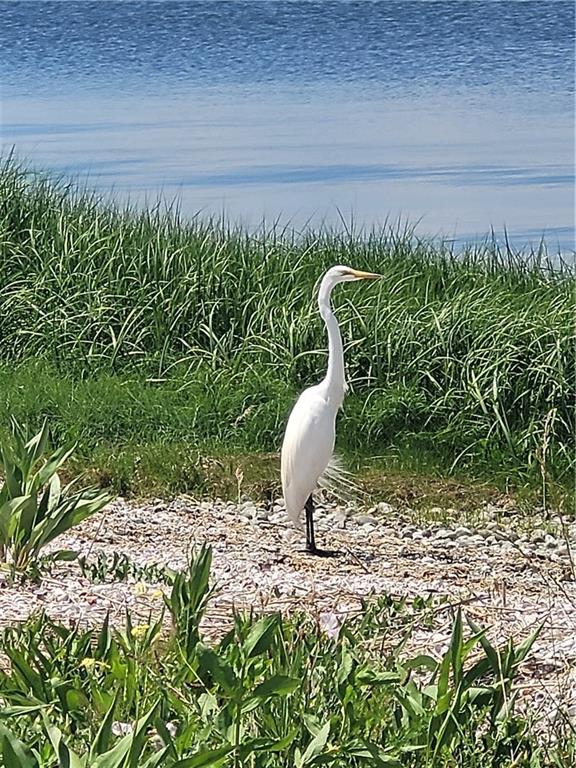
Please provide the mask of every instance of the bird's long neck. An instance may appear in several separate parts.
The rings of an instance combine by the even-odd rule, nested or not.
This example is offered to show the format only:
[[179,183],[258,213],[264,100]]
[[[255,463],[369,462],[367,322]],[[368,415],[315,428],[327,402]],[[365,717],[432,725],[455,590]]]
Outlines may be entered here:
[[343,347],[339,326],[331,307],[330,299],[333,283],[323,281],[320,287],[318,298],[319,309],[327,329],[329,349],[328,366],[327,372],[322,384],[325,389],[328,398],[337,402],[337,408],[341,405],[345,391],[345,377]]

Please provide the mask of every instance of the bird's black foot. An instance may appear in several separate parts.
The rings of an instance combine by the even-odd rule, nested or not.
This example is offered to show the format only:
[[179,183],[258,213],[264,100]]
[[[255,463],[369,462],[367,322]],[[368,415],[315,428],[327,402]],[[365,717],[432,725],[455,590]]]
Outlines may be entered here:
[[341,553],[335,550],[328,550],[322,549],[315,547],[307,546],[305,550],[306,554],[314,556],[322,557],[326,558],[339,557]]
[[312,495],[310,495],[305,505],[306,519],[306,554],[322,557],[337,557],[340,553],[336,551],[320,549],[316,547],[314,529],[313,513],[314,509],[314,504]]

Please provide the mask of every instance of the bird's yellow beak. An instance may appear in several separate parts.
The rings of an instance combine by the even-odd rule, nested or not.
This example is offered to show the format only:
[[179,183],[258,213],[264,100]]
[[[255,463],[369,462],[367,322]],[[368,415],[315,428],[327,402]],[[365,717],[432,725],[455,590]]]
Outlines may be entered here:
[[379,274],[350,269],[350,273],[357,279],[379,279],[383,277],[383,276]]

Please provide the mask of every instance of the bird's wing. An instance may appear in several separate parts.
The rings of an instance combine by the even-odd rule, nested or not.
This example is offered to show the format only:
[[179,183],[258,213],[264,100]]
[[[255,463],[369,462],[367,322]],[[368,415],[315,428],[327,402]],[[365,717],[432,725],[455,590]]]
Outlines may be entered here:
[[297,523],[308,497],[316,488],[320,477],[330,463],[334,447],[336,410],[314,387],[302,393],[291,412],[285,433],[281,456],[281,466],[282,482],[287,513],[292,520]]

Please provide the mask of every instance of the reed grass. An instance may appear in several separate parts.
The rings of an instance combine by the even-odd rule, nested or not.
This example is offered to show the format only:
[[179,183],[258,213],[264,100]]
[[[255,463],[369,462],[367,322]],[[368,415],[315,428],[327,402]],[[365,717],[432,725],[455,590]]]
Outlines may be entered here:
[[[442,452],[446,469],[481,461],[534,473],[545,483],[549,476],[566,480],[573,465],[575,355],[573,269],[544,252],[516,253],[491,240],[457,254],[446,245],[419,240],[408,230],[291,233],[277,229],[253,233],[208,220],[183,221],[176,210],[158,206],[141,212],[104,202],[70,184],[34,173],[8,159],[0,170],[0,379],[5,394],[0,407],[37,424],[46,414],[70,426],[76,417],[86,446],[123,440],[127,434],[189,441],[192,447],[213,443],[267,451],[278,449],[287,410],[298,391],[322,377],[326,362],[326,333],[315,306],[315,286],[326,268],[340,262],[384,274],[378,285],[347,286],[334,291],[334,302],[345,341],[350,391],[339,427],[344,448],[369,455],[412,444]],[[60,390],[70,392],[64,404]],[[81,411],[93,399],[88,414]]]

